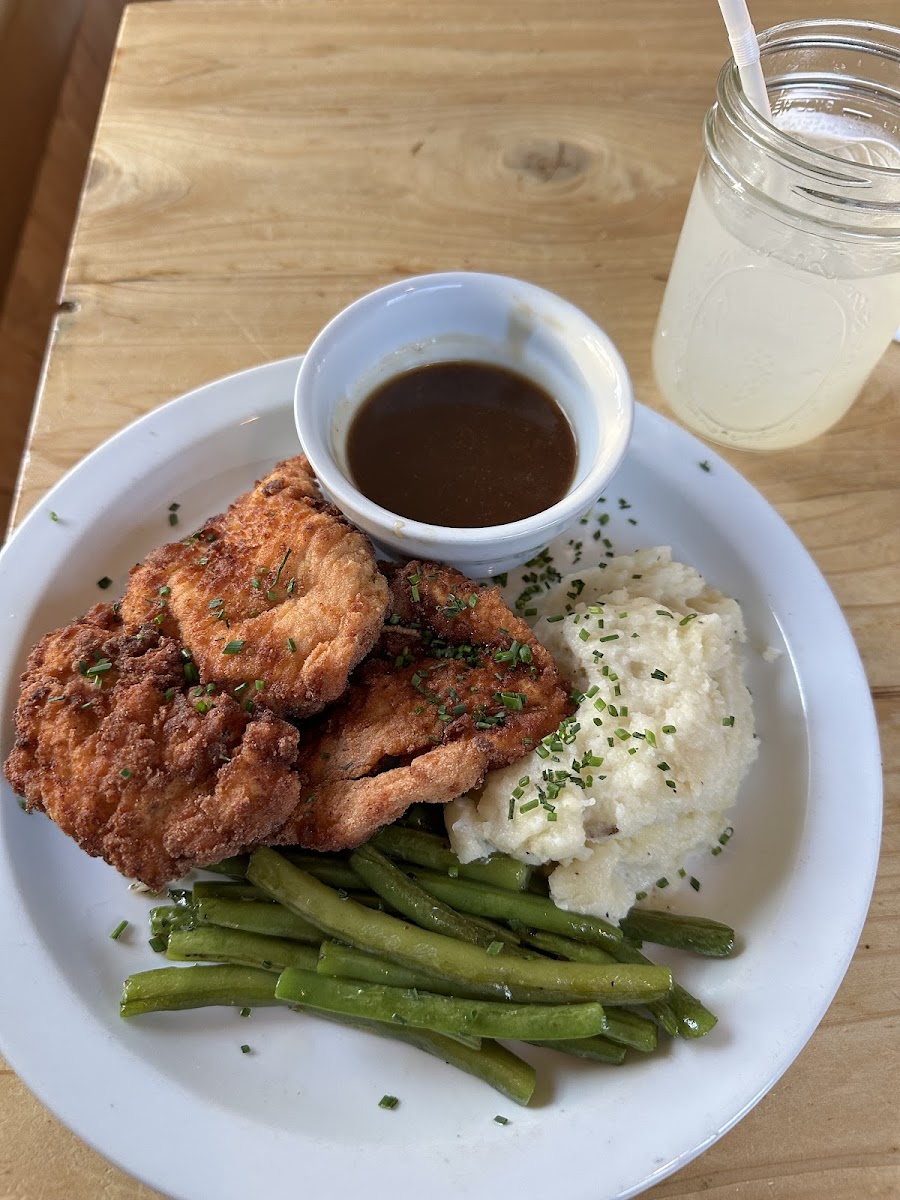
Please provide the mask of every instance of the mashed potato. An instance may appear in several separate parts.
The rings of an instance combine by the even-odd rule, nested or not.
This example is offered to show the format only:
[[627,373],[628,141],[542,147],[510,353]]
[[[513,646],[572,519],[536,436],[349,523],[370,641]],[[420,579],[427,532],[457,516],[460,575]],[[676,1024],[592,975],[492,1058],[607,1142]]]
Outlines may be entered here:
[[750,695],[743,681],[740,645],[745,630],[737,602],[710,588],[694,568],[672,561],[670,549],[658,548],[610,560],[606,568],[590,569],[566,578],[540,599],[534,629],[582,698],[573,716],[522,761],[490,774],[482,789],[447,806],[447,824],[453,848],[464,863],[500,850],[528,863],[558,863],[550,875],[551,896],[561,908],[619,920],[641,892],[650,892],[662,876],[675,885],[687,856],[714,846],[756,751]]

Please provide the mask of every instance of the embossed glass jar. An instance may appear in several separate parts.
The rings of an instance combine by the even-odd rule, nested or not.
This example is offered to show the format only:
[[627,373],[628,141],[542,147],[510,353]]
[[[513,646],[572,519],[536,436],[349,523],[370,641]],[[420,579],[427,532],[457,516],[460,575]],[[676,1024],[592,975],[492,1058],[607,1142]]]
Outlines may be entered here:
[[900,29],[859,21],[810,21],[780,25],[760,36],[761,58],[773,115],[770,123],[747,103],[733,59],[720,72],[716,99],[704,125],[705,156],[699,170],[663,300],[653,346],[654,371],[661,391],[679,419],[712,441],[748,449],[775,449],[803,442],[826,430],[845,414],[900,324]]

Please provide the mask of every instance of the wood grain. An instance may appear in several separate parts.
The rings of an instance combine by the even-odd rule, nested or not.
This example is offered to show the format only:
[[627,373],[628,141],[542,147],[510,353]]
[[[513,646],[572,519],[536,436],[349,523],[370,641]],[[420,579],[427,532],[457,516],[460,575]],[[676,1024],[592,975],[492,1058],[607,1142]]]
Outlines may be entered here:
[[[432,269],[477,268],[524,276],[570,297],[608,329],[629,362],[640,400],[661,408],[649,368],[649,340],[700,151],[699,126],[726,51],[716,6],[705,0],[634,0],[628,6],[585,0],[408,4],[405,0],[304,0],[261,3],[175,0],[128,9],[97,138],[51,356],[17,502],[20,517],[71,464],[135,416],[208,379],[302,350],[326,320],[357,295],[392,279]],[[856,635],[878,701],[889,785],[883,861],[864,938],[837,999],[796,1065],[746,1119],[702,1157],[648,1194],[659,1200],[740,1197],[744,1200],[847,1200],[900,1196],[900,1155],[894,1081],[900,1061],[900,475],[900,347],[890,349],[852,412],[837,428],[806,447],[770,455],[728,454],[731,460],[783,514],[823,568]],[[150,1196],[88,1150],[65,1183],[54,1180],[52,1163],[71,1146],[71,1135],[47,1125],[12,1076],[0,1076],[8,1109],[38,1122],[44,1157],[7,1158],[10,1194],[21,1200]],[[844,0],[761,0],[753,7],[759,28],[791,17],[843,15]],[[896,19],[895,0],[870,0],[867,17]],[[839,881],[823,881],[823,903],[839,903]]]

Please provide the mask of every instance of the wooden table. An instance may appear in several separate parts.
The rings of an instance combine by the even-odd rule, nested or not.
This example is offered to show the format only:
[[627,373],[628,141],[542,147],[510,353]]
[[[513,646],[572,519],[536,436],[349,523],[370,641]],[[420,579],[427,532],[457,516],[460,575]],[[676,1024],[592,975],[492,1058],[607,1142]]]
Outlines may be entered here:
[[[659,407],[648,360],[651,333],[700,150],[700,124],[727,49],[713,0],[605,2],[601,0],[429,0],[172,1],[130,7],[120,35],[18,500],[20,518],[67,468],[132,418],[211,378],[303,350],[324,322],[354,297],[395,278],[433,270],[471,267],[519,275],[563,293],[606,327],[625,354],[641,401]],[[853,628],[867,668],[881,723],[888,786],[883,857],[871,913],[847,978],[821,1026],[788,1074],[740,1125],[695,1162],[648,1194],[658,1200],[703,1196],[708,1200],[849,1200],[900,1196],[900,1126],[895,1095],[900,1043],[900,347],[895,346],[879,367],[860,401],[838,428],[808,446],[773,456],[729,456],[790,522],[825,572]],[[25,1200],[147,1200],[155,1193],[125,1176],[59,1125],[7,1069],[0,1074],[0,1196]],[[845,16],[846,0],[755,0],[757,27],[803,16]],[[896,0],[868,0],[866,16],[886,21],[896,17]]]

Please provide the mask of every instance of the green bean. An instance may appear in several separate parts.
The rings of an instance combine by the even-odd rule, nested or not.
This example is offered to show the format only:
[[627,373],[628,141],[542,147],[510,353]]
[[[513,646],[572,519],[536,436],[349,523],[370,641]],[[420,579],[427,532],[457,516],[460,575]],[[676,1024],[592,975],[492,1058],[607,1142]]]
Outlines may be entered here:
[[444,805],[427,803],[415,803],[403,814],[398,823],[402,826],[434,834],[443,837],[446,831],[444,819]]
[[239,880],[203,880],[195,882],[193,889],[194,902],[209,899],[236,900],[251,900],[272,903],[271,898],[253,885]]
[[281,906],[269,902],[235,901],[209,899],[200,901],[197,907],[198,923],[248,931],[273,937],[286,938],[309,944],[318,944],[321,940],[321,935],[316,927]]
[[[498,939],[493,932],[457,913],[453,909],[437,900],[419,886],[369,843],[351,854],[350,861],[353,871],[397,912],[420,927],[486,948]],[[502,940],[516,946],[518,938],[507,930]]]
[[[541,989],[529,988],[497,983],[466,983],[448,980],[422,969],[413,969],[398,965],[368,952],[334,942],[324,940],[320,950],[316,972],[330,977],[380,983],[403,988],[415,988],[440,994],[472,999],[506,1001],[517,1003],[546,1003],[546,992]],[[607,1014],[607,1022],[612,1020],[611,1012],[619,1010],[609,1010]]]
[[[716,1016],[695,997],[679,984],[675,982],[669,995],[645,1005],[666,1032],[673,1036],[680,1036],[693,1039],[703,1036],[712,1030],[718,1022]],[[650,960],[626,940],[614,949],[616,960],[625,964],[639,966],[649,964]]]
[[616,1044],[605,1035],[574,1040],[544,1041],[532,1041],[531,1044],[559,1051],[577,1057],[614,1065],[620,1065],[625,1059],[625,1047]]
[[390,1039],[405,1042],[481,1080],[516,1103],[524,1106],[528,1104],[533,1094],[536,1082],[536,1073],[533,1067],[499,1043],[485,1038],[478,1049],[470,1048],[438,1033],[414,1028],[348,1018],[322,1010],[298,1008],[298,1011],[307,1011],[313,1016]]
[[[642,1003],[666,995],[671,987],[671,971],[660,967],[623,968],[619,963],[607,966],[521,958],[501,953],[492,955],[478,947],[417,928],[384,913],[368,910],[350,899],[342,900],[336,892],[299,870],[270,848],[260,848],[252,855],[247,877],[291,910],[311,922],[329,936],[378,953],[396,963],[433,972],[466,983],[488,982],[543,989],[548,1003],[588,1000],[616,1004]],[[507,893],[510,898],[521,898],[521,894]]]
[[[716,1019],[712,1012],[679,984],[673,982],[670,994],[657,1000],[643,1004],[671,1037],[700,1038],[715,1027]],[[517,930],[524,944],[555,954],[559,954],[573,962],[624,962],[632,966],[654,966],[652,962],[629,942],[623,941],[613,948],[612,954],[567,937],[558,937],[536,930]],[[605,1036],[613,1038],[612,1028]],[[634,1045],[634,1049],[642,1050],[643,1046]]]
[[169,938],[166,955],[172,961],[202,961],[212,963],[229,963],[278,972],[289,966],[315,970],[318,958],[318,948],[287,939],[271,937],[262,934],[212,926],[202,928],[173,932]]
[[497,854],[485,861],[461,864],[445,839],[419,830],[394,826],[388,826],[379,831],[369,843],[388,856],[476,881],[511,890],[525,890],[532,875],[532,867],[505,855]]
[[279,977],[275,994],[278,999],[352,1016],[426,1029],[446,1034],[466,1034],[483,1037],[528,1040],[576,1039],[600,1034],[607,1028],[603,1008],[597,1003],[518,1005],[506,1002],[467,1000],[383,985],[343,981],[295,968],[288,968]]
[[706,918],[680,915],[674,913],[634,908],[621,920],[620,925],[626,937],[638,945],[644,941],[714,957],[728,957],[734,949],[735,935],[732,927]]
[[[658,1042],[657,1026],[653,1021],[622,1008],[611,1009],[607,1014],[608,1028],[605,1036],[612,1041],[643,1052],[654,1051]],[[519,930],[522,941],[526,944],[571,960],[603,964],[616,961],[614,957],[600,948],[557,935],[539,931]],[[644,960],[645,965],[651,965],[648,960]],[[665,1004],[665,1000],[657,1003]]]
[[530,893],[515,893],[461,879],[454,879],[429,871],[415,871],[415,880],[430,894],[459,910],[491,918],[520,921],[533,927],[579,939],[608,949],[622,940],[622,932],[599,918],[563,911],[550,900]]
[[646,1053],[654,1051],[658,1044],[658,1029],[656,1023],[648,1018],[623,1007],[611,1008],[607,1016],[607,1029],[605,1035],[609,1040],[622,1046]]
[[539,930],[527,930],[516,921],[515,930],[524,944],[548,953],[572,960],[608,964],[618,960],[606,950],[561,935]]
[[194,927],[197,917],[195,906],[177,905],[157,906],[150,909],[149,920],[150,933],[152,937],[161,939],[165,942],[173,931],[179,929],[189,929]]
[[294,864],[329,886],[337,889],[354,890],[361,888],[361,880],[351,867],[348,860],[332,855],[285,847],[282,852],[286,858]]
[[209,872],[240,878],[244,878],[249,860],[249,855],[241,855],[224,859],[217,863],[208,865],[201,869]]
[[[289,860],[330,886],[350,890],[359,887],[359,880],[351,871],[346,861],[338,856],[304,850],[298,847],[284,847],[281,851]],[[244,877],[249,859],[247,854],[226,859],[203,868],[207,871],[231,876],[240,879]]]
[[125,980],[119,1015],[127,1017],[158,1011],[170,1011],[221,1005],[243,1007],[279,1004],[275,997],[276,976],[269,972],[253,968],[227,965],[221,966],[167,967],[133,974]]

